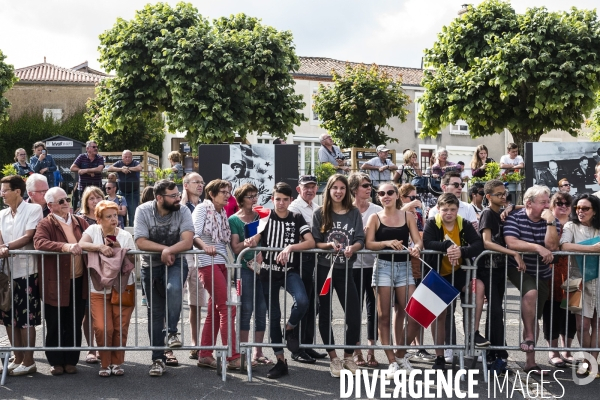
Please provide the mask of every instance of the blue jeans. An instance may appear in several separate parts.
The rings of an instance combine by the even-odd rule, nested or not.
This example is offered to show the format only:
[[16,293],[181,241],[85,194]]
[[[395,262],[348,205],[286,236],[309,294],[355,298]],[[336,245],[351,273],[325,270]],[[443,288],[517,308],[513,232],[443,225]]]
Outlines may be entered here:
[[[188,272],[187,261],[182,257],[177,257],[175,262],[172,266],[168,267],[162,264],[157,266],[145,268],[141,268],[141,276],[147,297],[148,307],[148,331],[150,338],[151,346],[165,346],[165,320],[169,334],[178,332],[177,326],[182,309],[182,302],[183,282],[186,280]],[[163,350],[152,350],[152,360],[166,360]],[[162,297],[156,286],[165,285],[165,277],[166,279],[166,299]]]
[[[252,314],[254,311],[255,319],[255,330],[258,332],[264,332],[266,328],[266,315],[267,311],[266,306],[262,283],[257,275],[253,271],[246,268],[241,268],[241,282],[242,286],[241,295],[241,312],[240,329],[243,331],[249,331]],[[254,304],[255,303],[256,309],[254,309]]]
[[140,199],[140,191],[134,191],[136,192],[126,193],[124,196],[127,203],[128,221],[128,226],[133,226],[136,208],[138,207]]
[[[308,309],[309,302],[303,282],[299,274],[287,272],[287,286],[286,279],[281,279],[274,281],[270,284],[263,282],[263,291],[268,312],[270,309],[270,338],[272,344],[281,344],[283,336],[280,323],[281,317],[281,313],[279,299],[279,293],[281,288],[285,288],[288,293],[293,297],[294,303],[287,324],[295,328],[298,324]],[[272,347],[275,354],[283,354],[283,347]],[[271,301],[269,305],[269,295]]]

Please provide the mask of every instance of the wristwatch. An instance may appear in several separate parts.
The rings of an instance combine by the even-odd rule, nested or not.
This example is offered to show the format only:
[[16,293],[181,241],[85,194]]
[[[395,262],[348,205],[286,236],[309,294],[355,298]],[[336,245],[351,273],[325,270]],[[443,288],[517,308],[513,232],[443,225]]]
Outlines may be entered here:
[[7,249],[9,249],[9,243],[6,243],[1,246],[5,247]]
[[546,225],[549,226],[556,226],[556,221],[548,222],[547,220]]

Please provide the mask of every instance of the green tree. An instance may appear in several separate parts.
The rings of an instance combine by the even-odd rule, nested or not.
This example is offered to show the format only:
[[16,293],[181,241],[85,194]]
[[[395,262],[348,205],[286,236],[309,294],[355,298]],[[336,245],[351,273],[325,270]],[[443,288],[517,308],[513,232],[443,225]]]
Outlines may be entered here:
[[595,11],[572,9],[568,12],[550,12],[544,8],[530,8],[523,14],[517,14],[507,2],[496,0],[486,0],[477,7],[469,6],[467,11],[442,30],[432,48],[425,51],[425,62],[434,70],[426,70],[422,84],[427,89],[419,101],[421,105],[419,117],[423,123],[422,136],[436,136],[442,127],[461,119],[467,121],[472,138],[500,133],[506,127],[522,152],[525,141],[538,141],[540,136],[551,129],[565,130],[574,136],[594,106],[594,95],[600,87],[600,58],[597,53],[600,46],[600,28]]
[[6,93],[13,85],[17,80],[14,74],[14,70],[13,66],[4,62],[6,57],[0,49],[0,125],[8,119],[8,111],[10,104],[8,100],[4,97],[4,93]]
[[262,25],[259,20],[241,14],[207,22],[190,3],[179,3],[174,8],[165,3],[157,3],[137,12],[133,20],[118,19],[113,28],[100,35],[100,60],[104,68],[117,74],[98,94],[100,106],[96,124],[108,132],[122,130],[141,116],[150,117],[159,112],[166,112],[169,131],[186,131],[190,144],[232,142],[238,135],[243,139],[250,131],[265,132],[282,136],[293,131],[293,127],[306,118],[297,111],[305,106],[301,96],[295,94],[293,80],[290,71],[299,69],[299,60],[295,54],[290,31],[280,32],[271,27]]
[[[148,113],[133,120],[129,121],[123,129],[116,129],[109,132],[100,127],[97,123],[102,105],[99,99],[106,99],[107,96],[99,95],[94,99],[89,99],[86,105],[88,110],[85,114],[86,126],[86,130],[90,132],[90,140],[95,140],[99,147],[103,151],[122,151],[125,149],[129,149],[133,151],[146,151],[158,155],[162,155],[163,141],[165,137],[165,125],[161,116],[157,111],[153,114]],[[108,79],[105,79],[97,86],[96,91],[97,94],[105,90]]]
[[409,97],[403,92],[401,79],[395,80],[375,65],[369,67],[362,65],[353,67],[347,63],[344,75],[333,72],[333,85],[327,86],[321,84],[317,94],[314,99],[314,110],[318,115],[321,122],[320,126],[324,128],[344,147],[373,147],[382,143],[399,142],[396,138],[389,137],[383,129],[387,128],[393,132],[393,128],[389,123],[389,118],[396,117],[404,122],[408,113],[406,106],[410,103]]

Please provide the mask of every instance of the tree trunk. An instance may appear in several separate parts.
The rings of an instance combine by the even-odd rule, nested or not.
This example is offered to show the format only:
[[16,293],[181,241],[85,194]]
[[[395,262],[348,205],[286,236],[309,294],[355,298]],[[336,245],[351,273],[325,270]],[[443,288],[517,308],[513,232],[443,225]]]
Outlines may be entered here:
[[525,153],[524,144],[527,142],[538,142],[540,137],[544,133],[532,134],[534,135],[523,132],[516,131],[518,132],[511,132],[514,142],[518,147],[518,154],[525,158]]

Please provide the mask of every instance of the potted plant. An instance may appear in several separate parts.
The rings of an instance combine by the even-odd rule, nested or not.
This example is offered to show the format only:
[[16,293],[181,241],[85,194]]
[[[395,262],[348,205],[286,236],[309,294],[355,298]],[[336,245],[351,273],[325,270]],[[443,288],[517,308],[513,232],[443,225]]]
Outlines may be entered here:
[[318,187],[317,194],[322,193],[330,176],[334,175],[336,172],[336,168],[329,163],[321,163],[315,167],[315,175],[317,178],[318,183]]
[[521,174],[520,170],[516,170],[512,171],[507,171],[501,175],[500,179],[507,184],[507,190],[511,192],[516,192],[518,184],[522,182],[526,177],[522,174]]
[[484,177],[472,177],[471,180],[472,183],[480,182],[485,184],[488,181],[494,179],[500,179],[500,167],[498,163],[494,162],[490,162],[486,164],[485,173]]

